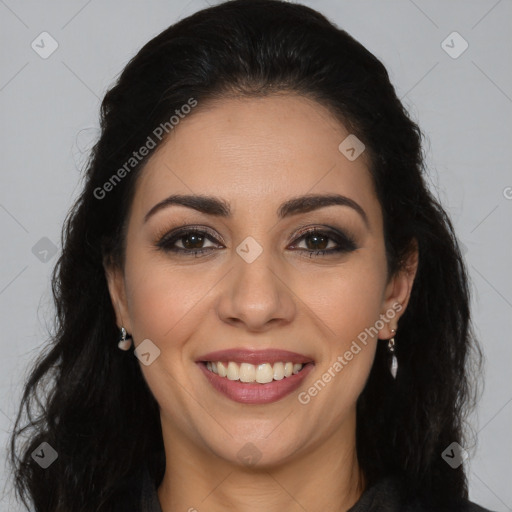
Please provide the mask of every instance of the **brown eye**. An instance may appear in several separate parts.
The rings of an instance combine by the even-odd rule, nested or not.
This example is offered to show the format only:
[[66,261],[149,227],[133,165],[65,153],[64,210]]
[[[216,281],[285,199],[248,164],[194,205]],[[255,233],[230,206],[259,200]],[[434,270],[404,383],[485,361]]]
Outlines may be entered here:
[[[166,235],[159,240],[156,245],[165,251],[187,254],[192,254],[196,255],[208,252],[219,246],[215,245],[216,239],[207,231],[196,229],[182,229],[177,232],[171,233]],[[212,244],[208,246],[203,245],[208,242]]]
[[296,241],[305,241],[306,248],[297,248],[297,244],[293,244],[299,251],[303,251],[310,254],[310,256],[317,256],[327,254],[331,254],[355,251],[357,246],[353,238],[348,235],[341,232],[325,231],[315,228],[302,234]]
[[[325,255],[350,252],[356,250],[357,246],[354,240],[348,235],[342,232],[336,231],[326,231],[315,228],[302,233],[300,237],[296,239],[296,243],[291,248],[307,254],[311,257]],[[173,252],[185,256],[193,254],[195,256],[223,247],[210,232],[203,229],[181,229],[163,236],[156,245],[163,250],[167,252]],[[297,247],[301,243],[305,243],[305,248]],[[205,247],[204,243],[211,244]]]
[[327,236],[321,235],[314,233],[316,234],[311,234],[304,237],[306,241],[307,249],[312,250],[324,250],[328,247],[330,238]]
[[202,248],[202,244],[203,244],[206,238],[203,234],[200,234],[192,232],[192,233],[182,236],[179,240],[186,249],[195,249]]

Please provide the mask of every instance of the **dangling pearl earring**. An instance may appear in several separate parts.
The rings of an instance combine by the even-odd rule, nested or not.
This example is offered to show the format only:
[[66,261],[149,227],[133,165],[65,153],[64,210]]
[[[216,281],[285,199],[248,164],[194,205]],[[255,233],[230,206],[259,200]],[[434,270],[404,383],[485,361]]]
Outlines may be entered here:
[[124,351],[126,351],[130,349],[132,343],[131,339],[127,339],[127,333],[124,327],[121,327],[120,332],[120,339],[118,343],[118,348]]
[[[388,346],[389,358],[390,362],[389,365],[391,374],[395,380],[396,376],[398,367],[398,362],[395,353],[395,342],[394,335],[392,338],[388,340]],[[396,329],[391,329],[392,334],[396,333]]]

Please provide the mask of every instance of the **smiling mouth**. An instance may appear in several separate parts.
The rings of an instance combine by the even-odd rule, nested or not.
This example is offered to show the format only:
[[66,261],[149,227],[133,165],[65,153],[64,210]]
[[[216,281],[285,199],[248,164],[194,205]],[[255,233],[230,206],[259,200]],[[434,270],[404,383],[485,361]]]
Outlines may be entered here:
[[302,371],[304,367],[311,363],[307,363],[303,364],[299,363],[286,362],[264,363],[256,365],[248,363],[239,363],[231,361],[203,361],[202,363],[210,372],[214,373],[220,377],[233,381],[238,381],[242,383],[257,383],[264,384],[285,379]]

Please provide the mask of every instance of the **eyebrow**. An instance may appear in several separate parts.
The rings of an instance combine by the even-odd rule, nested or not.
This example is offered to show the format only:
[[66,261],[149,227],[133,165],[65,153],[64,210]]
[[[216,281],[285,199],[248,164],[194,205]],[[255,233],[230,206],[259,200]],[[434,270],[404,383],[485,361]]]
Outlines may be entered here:
[[[362,218],[366,226],[369,227],[369,223],[367,215],[363,208],[355,201],[348,197],[337,194],[327,194],[323,195],[315,194],[311,194],[292,198],[281,204],[277,211],[277,216],[281,219],[294,215],[305,213],[321,208],[334,205],[345,206],[349,207],[356,211]],[[231,209],[229,203],[217,197],[201,195],[184,195],[176,194],[168,197],[153,206],[146,214],[144,218],[144,223],[157,212],[172,205],[179,205],[194,209],[202,213],[209,215],[227,218],[231,216]]]

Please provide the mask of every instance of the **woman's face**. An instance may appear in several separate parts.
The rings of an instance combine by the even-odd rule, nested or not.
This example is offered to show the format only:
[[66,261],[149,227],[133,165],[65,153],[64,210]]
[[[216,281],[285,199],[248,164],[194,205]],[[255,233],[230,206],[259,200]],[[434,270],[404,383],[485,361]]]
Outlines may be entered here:
[[[292,94],[261,98],[227,99],[199,107],[179,124],[148,161],[138,182],[128,221],[125,270],[109,272],[109,285],[118,320],[132,335],[136,346],[146,339],[140,368],[160,407],[165,442],[179,444],[205,456],[236,463],[271,464],[299,457],[333,439],[354,441],[355,405],[369,375],[379,337],[389,339],[401,313],[405,308],[414,276],[401,274],[387,283],[382,217],[364,152],[354,160],[355,151],[341,152],[339,146],[350,134],[318,103]],[[209,197],[209,202],[189,201],[189,206],[165,200],[173,195]],[[307,201],[304,196],[339,196],[335,202]],[[299,373],[283,376],[292,363],[304,365]],[[214,374],[204,361],[223,362]]]

